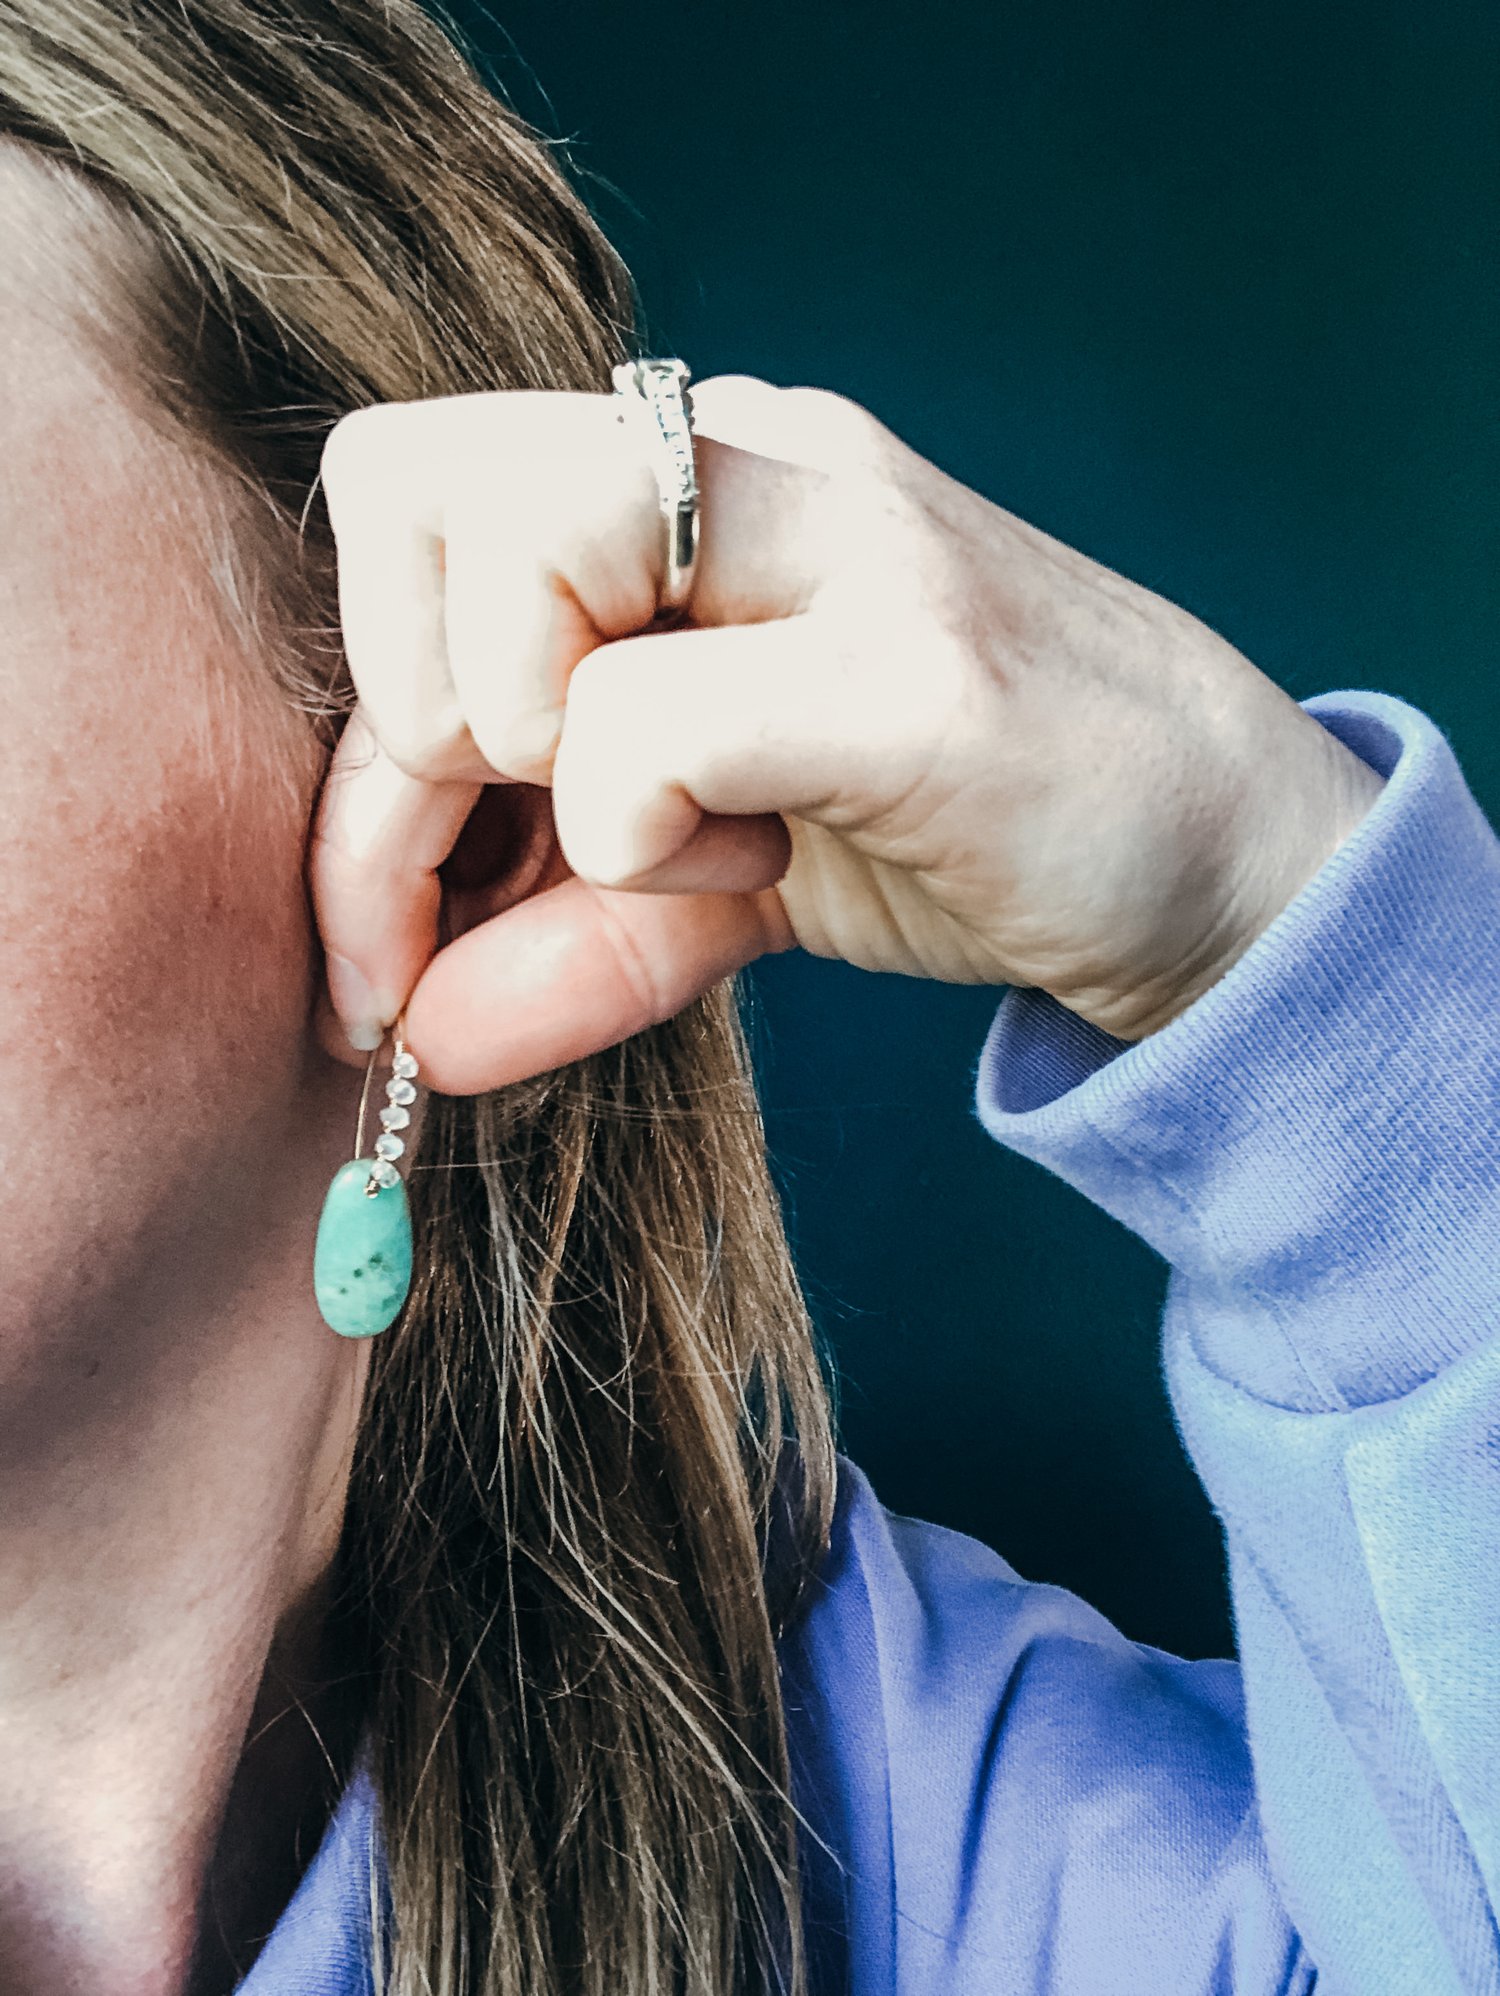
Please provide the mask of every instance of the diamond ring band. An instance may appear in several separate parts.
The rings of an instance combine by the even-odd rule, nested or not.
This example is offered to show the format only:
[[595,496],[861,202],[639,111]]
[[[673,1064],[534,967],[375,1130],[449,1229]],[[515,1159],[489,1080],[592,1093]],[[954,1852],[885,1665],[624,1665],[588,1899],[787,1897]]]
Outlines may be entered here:
[[611,371],[618,421],[638,421],[645,436],[660,495],[665,534],[664,571],[654,626],[674,622],[687,606],[692,589],[699,542],[699,512],[688,367],[679,359],[641,359],[619,364]]

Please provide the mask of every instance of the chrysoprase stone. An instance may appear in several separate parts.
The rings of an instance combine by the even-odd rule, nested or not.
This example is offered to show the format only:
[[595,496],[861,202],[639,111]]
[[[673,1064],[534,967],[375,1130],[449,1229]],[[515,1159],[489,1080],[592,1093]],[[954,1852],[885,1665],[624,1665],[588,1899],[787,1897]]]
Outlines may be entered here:
[[368,1196],[365,1189],[374,1159],[368,1157],[349,1162],[333,1177],[320,1218],[314,1254],[314,1292],[321,1313],[331,1329],[347,1337],[369,1337],[386,1329],[398,1317],[410,1288],[413,1259],[413,1237],[406,1187],[400,1179]]

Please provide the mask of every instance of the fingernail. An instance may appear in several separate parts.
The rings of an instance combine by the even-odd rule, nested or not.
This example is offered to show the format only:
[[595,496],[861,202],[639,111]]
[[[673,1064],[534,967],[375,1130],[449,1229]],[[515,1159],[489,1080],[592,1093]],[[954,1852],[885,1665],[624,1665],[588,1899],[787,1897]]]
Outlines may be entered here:
[[346,1036],[356,1050],[369,1053],[379,1047],[384,1036],[383,1012],[388,1009],[393,1018],[397,1007],[384,1007],[361,970],[350,959],[330,950],[325,956],[330,995],[335,1009],[344,1025]]

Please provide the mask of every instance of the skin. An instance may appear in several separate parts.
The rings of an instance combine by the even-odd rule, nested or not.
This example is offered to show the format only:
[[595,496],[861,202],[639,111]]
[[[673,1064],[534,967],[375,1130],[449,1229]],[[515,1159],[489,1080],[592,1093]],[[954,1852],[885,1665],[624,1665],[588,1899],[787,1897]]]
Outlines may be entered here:
[[[659,560],[654,487],[604,398],[506,395],[374,412],[339,427],[327,461],[350,655],[363,700],[331,775],[212,595],[204,534],[226,502],[212,477],[72,331],[65,221],[49,187],[0,162],[0,921],[7,1258],[0,1313],[0,1989],[27,1996],[204,1996],[228,1988],[285,1900],[349,1757],[336,1642],[322,1611],[369,1349],[329,1335],[311,1300],[311,1232],[331,1170],[348,1154],[363,1063],[342,1028],[368,1043],[408,1000],[408,1037],[430,1085],[467,1093],[609,1042],[761,951],[793,945],[932,976],[1036,981],[1123,1033],[1158,1031],[1230,966],[1368,809],[1379,781],[1242,658],[1191,620],[954,485],[840,398],[728,379],[700,391],[705,534],[693,629],[643,638]],[[314,913],[334,958],[324,994]]]
[[7,162],[0,169],[0,738],[0,1098],[6,1217],[0,1353],[0,1988],[15,1996],[174,1996],[229,1987],[229,1958],[266,1928],[293,1882],[296,1838],[316,1834],[323,1761],[309,1725],[281,1715],[295,1692],[342,1752],[318,1593],[337,1534],[366,1349],[328,1334],[310,1295],[311,1235],[328,1178],[351,1144],[360,1079],[319,1052],[310,1024],[319,959],[302,877],[306,834],[322,763],[257,662],[235,643],[206,586],[198,526],[216,500],[207,473],[131,408],[123,385],[104,376],[37,279],[30,245],[60,241],[55,192]]
[[[498,393],[374,408],[344,419],[328,441],[323,476],[338,542],[343,633],[362,703],[335,756],[315,829],[311,878],[338,1011],[355,1045],[370,1045],[404,1000],[409,1041],[430,1084],[457,1094],[498,1085],[602,1047],[663,1016],[756,955],[796,945],[869,968],[956,981],[1034,985],[1127,1040],[1162,1029],[1227,971],[1361,820],[1381,780],[1227,643],[1189,616],[956,484],[845,397],[723,376],[694,389],[702,542],[687,628],[643,633],[657,599],[664,540],[647,452],[605,395]],[[551,808],[524,880],[511,871],[465,901],[461,935],[439,950],[440,866],[486,787],[500,784],[529,812],[549,788]]]

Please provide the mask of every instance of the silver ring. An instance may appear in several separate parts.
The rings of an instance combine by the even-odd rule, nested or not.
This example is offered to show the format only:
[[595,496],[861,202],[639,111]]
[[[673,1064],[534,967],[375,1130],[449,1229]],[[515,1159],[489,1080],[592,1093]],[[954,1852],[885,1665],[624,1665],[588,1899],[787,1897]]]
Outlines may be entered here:
[[665,532],[664,574],[653,624],[670,623],[682,614],[691,597],[699,545],[699,498],[693,440],[693,423],[689,369],[680,359],[642,359],[620,363],[611,370],[618,420],[624,422],[632,413],[645,429],[651,463],[659,488]]

